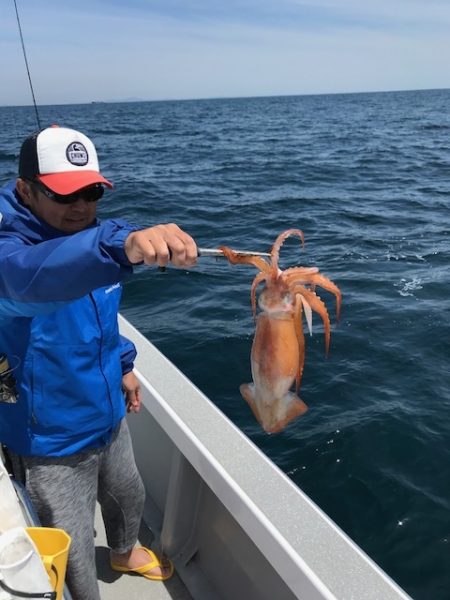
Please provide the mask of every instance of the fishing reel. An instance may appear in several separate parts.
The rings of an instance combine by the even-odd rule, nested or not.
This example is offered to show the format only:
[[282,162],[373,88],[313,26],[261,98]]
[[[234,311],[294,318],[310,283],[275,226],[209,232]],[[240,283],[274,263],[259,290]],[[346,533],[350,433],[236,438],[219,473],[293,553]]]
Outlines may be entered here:
[[16,403],[18,395],[16,387],[16,381],[13,373],[14,369],[10,367],[7,355],[0,352],[0,403]]

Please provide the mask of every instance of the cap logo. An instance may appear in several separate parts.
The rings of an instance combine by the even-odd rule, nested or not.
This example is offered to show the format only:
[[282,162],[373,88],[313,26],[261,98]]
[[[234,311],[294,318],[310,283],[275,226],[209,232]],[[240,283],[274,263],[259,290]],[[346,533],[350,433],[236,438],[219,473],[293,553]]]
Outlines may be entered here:
[[82,143],[78,142],[73,142],[67,147],[66,151],[66,155],[69,162],[74,165],[79,166],[85,166],[88,162],[89,159],[87,151],[85,147]]

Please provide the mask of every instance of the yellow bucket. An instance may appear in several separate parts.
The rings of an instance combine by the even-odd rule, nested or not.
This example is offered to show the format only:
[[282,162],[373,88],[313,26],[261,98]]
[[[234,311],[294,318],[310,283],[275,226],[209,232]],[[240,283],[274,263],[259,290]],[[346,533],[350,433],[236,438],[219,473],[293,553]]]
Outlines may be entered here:
[[26,530],[36,546],[40,555],[45,568],[49,576],[51,584],[57,593],[57,600],[62,600],[69,548],[71,543],[71,538],[63,529],[40,527],[27,527]]

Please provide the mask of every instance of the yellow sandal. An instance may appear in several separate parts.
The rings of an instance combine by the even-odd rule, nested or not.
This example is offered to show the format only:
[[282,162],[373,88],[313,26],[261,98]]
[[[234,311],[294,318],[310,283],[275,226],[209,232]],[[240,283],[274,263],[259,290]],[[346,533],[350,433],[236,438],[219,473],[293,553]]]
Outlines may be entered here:
[[[125,573],[134,573],[151,580],[162,581],[168,580],[173,575],[174,569],[173,563],[167,558],[160,560],[153,551],[145,547],[142,546],[138,548],[145,551],[150,556],[151,560],[150,562],[140,567],[132,568],[124,567],[111,562],[111,568],[115,571]],[[160,567],[162,569],[169,569],[169,573],[165,575],[153,575],[147,572],[156,567]]]

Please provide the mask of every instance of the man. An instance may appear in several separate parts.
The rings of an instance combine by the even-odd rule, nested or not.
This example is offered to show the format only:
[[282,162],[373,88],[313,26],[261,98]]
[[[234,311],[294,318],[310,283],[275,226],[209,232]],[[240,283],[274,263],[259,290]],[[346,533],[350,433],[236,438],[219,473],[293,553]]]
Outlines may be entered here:
[[97,221],[96,215],[97,202],[112,184],[100,174],[95,146],[84,134],[71,129],[50,126],[27,138],[21,147],[18,179],[0,190],[0,353],[6,354],[11,366],[18,365],[14,372],[17,402],[0,403],[0,441],[6,448],[16,476],[23,480],[43,525],[62,528],[72,537],[66,580],[74,600],[99,600],[95,563],[94,518],[96,498],[101,504],[113,569],[123,572],[135,572],[150,579],[168,579],[174,568],[168,559],[158,559],[149,549],[135,547],[144,503],[144,488],[134,462],[128,430],[124,416],[126,410],[138,413],[140,406],[139,382],[133,372],[134,345],[119,335],[117,320],[122,280],[131,273],[133,264],[190,266],[196,263],[197,250],[193,239],[174,224],[158,225],[141,231],[121,220]]

